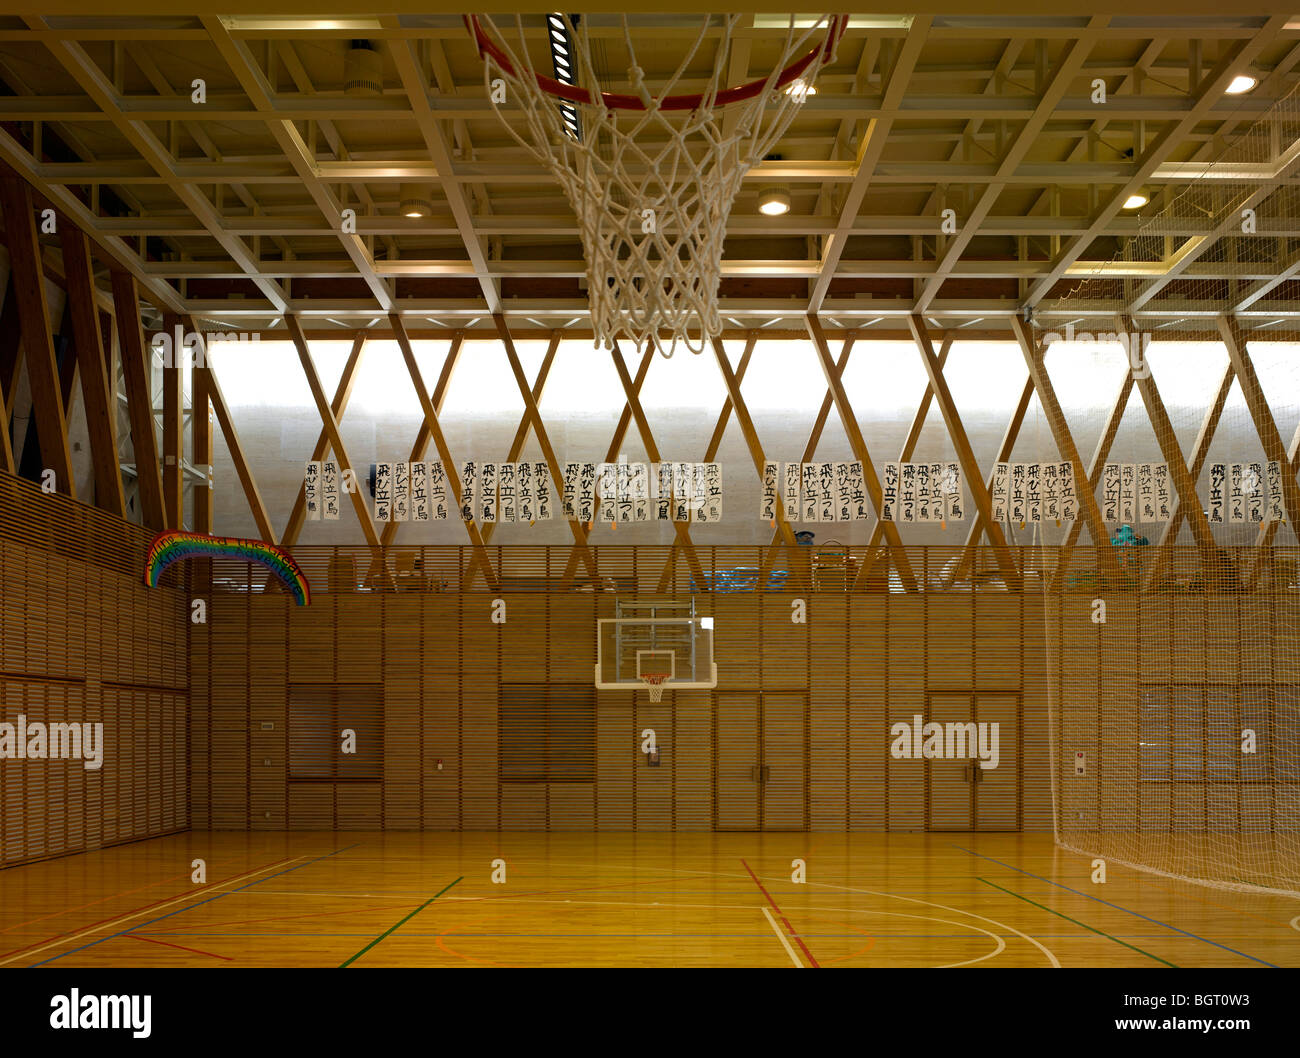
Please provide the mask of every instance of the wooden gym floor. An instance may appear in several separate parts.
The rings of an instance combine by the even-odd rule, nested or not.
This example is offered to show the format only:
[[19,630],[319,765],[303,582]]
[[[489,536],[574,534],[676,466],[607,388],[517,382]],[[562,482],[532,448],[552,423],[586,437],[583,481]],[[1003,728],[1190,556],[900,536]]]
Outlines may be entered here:
[[[317,833],[257,834],[192,832],[0,871],[0,966],[128,967],[133,966],[655,966],[841,967],[846,966],[1300,966],[1300,900],[1208,889],[1111,866],[1107,884],[1092,884],[1089,859],[1055,849],[1050,836],[989,834],[753,834]],[[207,884],[189,881],[194,858],[206,859]],[[807,862],[807,884],[791,882],[791,860]],[[492,883],[493,860],[505,860],[506,882]]]

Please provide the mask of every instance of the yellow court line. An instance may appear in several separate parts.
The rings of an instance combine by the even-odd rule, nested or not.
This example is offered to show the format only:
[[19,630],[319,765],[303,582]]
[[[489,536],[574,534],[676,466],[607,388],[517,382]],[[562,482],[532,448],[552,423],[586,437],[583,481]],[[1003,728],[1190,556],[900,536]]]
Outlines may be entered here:
[[197,896],[216,891],[221,887],[253,877],[276,868],[283,868],[286,864],[305,859],[305,854],[271,865],[197,890],[161,904],[157,904],[137,912],[124,914],[69,936],[60,937],[41,947],[20,952],[9,958],[0,960],[0,966],[33,956],[51,948],[64,945],[81,938],[112,927],[114,924],[153,914],[162,908],[178,903],[192,900]]
[[794,964],[796,968],[806,968],[797,956],[787,938],[778,926],[770,910],[766,905],[761,908],[764,915]]

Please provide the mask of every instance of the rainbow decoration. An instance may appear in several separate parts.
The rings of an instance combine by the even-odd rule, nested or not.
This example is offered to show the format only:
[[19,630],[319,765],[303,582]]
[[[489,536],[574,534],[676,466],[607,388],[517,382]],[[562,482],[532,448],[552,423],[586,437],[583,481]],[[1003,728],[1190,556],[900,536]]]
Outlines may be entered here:
[[296,562],[283,548],[255,539],[228,538],[173,530],[159,533],[151,543],[145,568],[145,584],[156,588],[162,575],[170,565],[185,559],[202,557],[240,559],[264,566],[283,582],[299,605],[309,605],[311,595],[309,582]]

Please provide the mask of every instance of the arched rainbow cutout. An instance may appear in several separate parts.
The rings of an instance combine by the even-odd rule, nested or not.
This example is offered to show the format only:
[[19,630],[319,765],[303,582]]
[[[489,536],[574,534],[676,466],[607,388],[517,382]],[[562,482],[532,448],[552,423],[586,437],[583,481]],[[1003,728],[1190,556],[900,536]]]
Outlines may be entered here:
[[292,557],[282,548],[259,540],[217,537],[174,530],[160,533],[152,541],[145,568],[145,583],[151,587],[156,587],[164,571],[173,564],[184,559],[199,557],[233,558],[257,563],[267,568],[284,583],[299,605],[310,605],[310,585],[302,571]]

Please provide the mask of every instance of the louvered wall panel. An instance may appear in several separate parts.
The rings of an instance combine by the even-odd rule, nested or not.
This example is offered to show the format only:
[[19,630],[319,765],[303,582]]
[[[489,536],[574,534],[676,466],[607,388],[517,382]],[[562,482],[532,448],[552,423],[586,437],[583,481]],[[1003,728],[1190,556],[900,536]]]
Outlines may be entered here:
[[[911,724],[913,715],[924,714],[926,698],[926,600],[913,598],[900,598],[889,602],[888,651],[889,683],[889,724],[905,719]],[[923,830],[926,825],[926,773],[923,761],[891,758],[889,769],[889,804],[888,825],[891,830]]]
[[421,599],[423,665],[420,678],[422,710],[423,827],[436,830],[455,830],[461,827],[461,804],[460,791],[462,780],[460,642],[460,601],[458,596],[436,595]]
[[250,735],[248,689],[253,675],[249,661],[251,646],[248,618],[249,596],[216,594],[210,609],[208,629],[212,641],[211,708],[212,795],[211,817],[215,828],[243,828],[248,826],[250,783],[248,749]]
[[249,618],[251,638],[249,656],[253,669],[249,684],[249,797],[250,827],[255,830],[284,828],[287,815],[287,746],[283,718],[283,704],[288,698],[287,658],[288,612],[275,595],[250,596]]
[[[635,781],[636,826],[638,830],[674,830],[673,773],[676,767],[676,742],[673,729],[676,692],[666,691],[660,703],[650,703],[642,693],[622,692],[632,712],[633,741],[629,746]],[[660,765],[648,766],[639,750],[647,730],[653,730],[660,749]]]
[[709,831],[713,824],[713,721],[712,694],[706,690],[684,690],[673,692],[673,733],[671,755],[674,790],[675,830]]
[[[807,759],[808,817],[812,829],[842,830],[848,818],[848,749],[846,733],[851,698],[848,676],[850,641],[848,621],[850,598],[846,595],[815,597],[809,618],[816,630],[804,638],[810,655],[809,704],[807,731]],[[763,685],[765,693],[770,685],[766,680]]]
[[[498,698],[498,683],[495,675],[481,674],[465,674],[462,680],[462,710],[460,795],[462,827],[472,830],[500,830],[500,791],[497,766],[498,738],[497,710]],[[496,635],[490,632],[492,649],[495,653]]]
[[633,713],[631,692],[608,690],[597,691],[596,760],[596,804],[597,826],[599,830],[631,830],[636,826],[635,783],[632,769],[638,760],[639,741]]
[[[845,737],[848,755],[848,809],[847,828],[851,830],[883,830],[887,820],[889,759],[888,744],[888,705],[890,697],[886,599],[858,596],[849,600],[849,639],[847,643],[847,683],[848,719]],[[830,738],[831,732],[823,731],[821,737]]]

